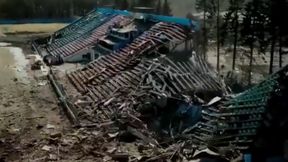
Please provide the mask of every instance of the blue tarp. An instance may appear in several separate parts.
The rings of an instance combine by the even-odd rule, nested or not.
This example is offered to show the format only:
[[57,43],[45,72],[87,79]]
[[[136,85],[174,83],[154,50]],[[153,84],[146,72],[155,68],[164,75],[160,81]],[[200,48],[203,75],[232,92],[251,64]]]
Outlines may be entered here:
[[175,134],[182,133],[185,129],[193,127],[196,124],[201,120],[202,116],[202,106],[195,104],[188,103],[184,101],[179,100],[170,98],[166,99],[161,98],[157,100],[155,105],[159,106],[157,110],[160,110],[159,112],[157,111],[158,115],[158,116],[154,118],[152,123],[151,125],[152,129],[162,132],[162,131],[171,133],[172,132],[175,136]]

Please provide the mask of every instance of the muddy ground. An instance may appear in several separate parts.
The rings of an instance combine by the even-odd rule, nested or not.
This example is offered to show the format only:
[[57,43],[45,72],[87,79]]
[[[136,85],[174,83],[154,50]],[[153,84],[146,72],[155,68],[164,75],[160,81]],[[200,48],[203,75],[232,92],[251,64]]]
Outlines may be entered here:
[[[62,113],[61,109],[58,105],[57,100],[49,84],[42,78],[36,77],[36,73],[30,70],[30,61],[28,60],[25,66],[25,61],[18,57],[24,57],[32,52],[32,51],[27,50],[29,45],[24,43],[21,45],[28,47],[22,52],[26,55],[20,56],[15,55],[21,55],[20,48],[10,47],[0,47],[0,161],[29,161],[33,160],[40,161],[46,160],[49,155],[48,151],[44,148],[46,141],[51,135],[60,134],[60,135],[71,128],[69,123]],[[13,50],[18,49],[18,53],[13,54]],[[44,151],[42,155],[39,151]]]
[[[0,162],[24,162],[65,161],[69,162],[80,161],[103,161],[103,156],[99,157],[98,153],[93,153],[94,147],[94,143],[99,140],[94,138],[98,132],[93,130],[88,132],[84,129],[75,128],[69,121],[64,113],[52,88],[47,79],[40,70],[32,71],[31,66],[35,61],[30,43],[31,35],[27,36],[21,34],[20,37],[26,38],[21,41],[17,39],[19,35],[14,36],[12,35],[0,38]],[[14,41],[8,41],[12,43],[3,43],[8,37]]]

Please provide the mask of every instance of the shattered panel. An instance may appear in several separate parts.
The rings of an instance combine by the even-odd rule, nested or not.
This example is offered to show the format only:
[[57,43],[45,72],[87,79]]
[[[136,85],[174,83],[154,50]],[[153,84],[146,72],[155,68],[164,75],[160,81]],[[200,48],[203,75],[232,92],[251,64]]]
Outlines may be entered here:
[[[275,101],[278,103],[283,101],[279,100],[287,95],[287,82],[287,67],[282,70],[274,74],[258,85],[232,98],[227,98],[219,103],[217,106],[210,106],[207,110],[203,111],[203,121],[199,123],[197,129],[193,132],[196,139],[203,142],[209,141],[210,145],[225,147],[233,145],[238,149],[247,149],[254,142],[254,138],[258,135],[259,128],[268,127],[275,116],[270,112],[275,112]],[[277,109],[277,111],[281,112],[281,103]]]

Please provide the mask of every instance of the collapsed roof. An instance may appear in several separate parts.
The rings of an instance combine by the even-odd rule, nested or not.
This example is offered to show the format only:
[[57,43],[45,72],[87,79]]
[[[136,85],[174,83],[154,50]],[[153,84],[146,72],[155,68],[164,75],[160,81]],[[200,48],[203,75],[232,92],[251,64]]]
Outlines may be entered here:
[[[196,56],[190,61],[175,63],[165,56],[152,60],[144,59],[139,61],[135,58],[133,58],[128,61],[118,62],[108,57],[115,56],[111,54],[96,61],[88,65],[82,69],[68,74],[68,77],[83,96],[81,102],[84,103],[90,102],[91,103],[103,102],[116,97],[115,94],[120,93],[124,88],[126,93],[138,92],[145,90],[147,95],[156,95],[182,99],[185,98],[185,95],[190,96],[201,93],[207,96],[210,92],[210,97],[216,95],[222,96],[226,90],[225,84],[217,76],[205,62],[202,62],[200,58]],[[82,108],[77,105],[82,110],[88,107],[86,103]],[[92,105],[91,109],[94,109]]]
[[[196,28],[195,22],[192,23],[190,20],[178,18],[146,14],[138,13],[138,14],[132,13],[125,11],[115,10],[109,9],[99,8],[93,11],[92,11],[78,20],[72,23],[66,27],[56,32],[49,37],[41,39],[36,40],[33,42],[33,46],[40,55],[45,56],[52,56],[59,59],[63,60],[77,54],[86,49],[96,45],[99,41],[109,35],[110,31],[116,31],[120,33],[125,33],[133,31],[137,31],[141,33],[145,31],[155,24],[160,22],[164,22],[168,24],[176,24],[180,25],[188,30],[187,34]],[[138,20],[144,21],[138,29],[136,25]],[[172,35],[166,34],[171,38],[179,35]],[[162,32],[166,30],[163,25],[163,29]],[[119,29],[112,29],[116,27]],[[139,14],[142,15],[138,18]]]
[[122,15],[114,14],[110,12],[106,11],[97,12],[97,10],[88,14],[75,22],[60,30],[54,33],[50,38],[43,48],[40,47],[41,43],[35,42],[35,47],[39,50],[41,55],[49,54],[56,57],[59,56],[64,57],[68,57],[91,45],[96,43],[99,39],[107,34],[109,27],[115,24],[122,25],[129,24],[132,19],[126,16]]
[[[164,54],[173,53],[173,49],[187,40],[190,32],[184,22],[179,20],[173,22],[174,18],[150,16],[150,20],[157,20],[135,37],[131,42],[127,42],[125,46],[108,53],[89,63],[80,69],[66,75],[69,80],[80,94],[74,97],[72,104],[74,116],[82,123],[94,124],[98,126],[109,121],[124,123],[135,129],[139,127],[142,133],[148,129],[146,122],[150,122],[150,128],[155,126],[159,117],[172,106],[178,110],[169,112],[184,114],[191,119],[196,118],[182,129],[179,136],[187,140],[191,140],[199,145],[209,145],[223,147],[234,145],[239,149],[247,149],[251,144],[262,126],[270,127],[271,121],[266,120],[268,112],[276,112],[272,109],[275,101],[287,97],[287,67],[273,75],[263,82],[253,88],[233,97],[229,96],[228,89],[221,79],[205,60],[194,54],[189,60],[178,62],[173,61]],[[116,24],[124,28],[116,30],[122,33],[134,30],[134,18],[126,12],[106,10],[97,10],[92,12],[65,28],[55,33],[52,41],[44,46],[36,43],[35,48],[47,48],[47,52],[54,56],[61,57],[66,57],[90,45],[106,38],[108,30]],[[155,120],[147,119],[147,111],[151,112],[155,107],[157,112],[152,113]],[[169,123],[170,135],[174,137],[175,132]],[[145,134],[151,138],[156,136],[146,132]],[[169,99],[178,104],[169,104]],[[288,105],[279,105],[279,109],[283,108]],[[157,145],[152,139],[147,141]],[[219,97],[208,103],[215,96]],[[138,137],[144,139],[138,132]],[[178,127],[183,127],[183,122]],[[200,118],[197,117],[200,111]]]
[[[171,24],[163,23],[158,23],[149,30],[145,32],[137,38],[130,44],[125,47],[106,56],[104,56],[93,62],[89,64],[83,69],[69,75],[69,77],[81,92],[87,92],[89,86],[94,85],[98,85],[108,80],[117,75],[117,73],[121,74],[121,72],[127,70],[132,71],[127,74],[131,78],[139,81],[141,77],[141,74],[144,74],[150,65],[152,61],[139,64],[139,59],[144,55],[149,55],[149,53],[157,52],[157,48],[158,49],[169,44],[179,44],[185,41],[186,36],[184,34],[184,30],[180,26]],[[188,64],[183,64],[176,65],[170,60],[166,62],[171,63],[170,67],[174,67],[174,73],[178,71],[179,75],[183,71],[187,71],[192,67],[196,65]],[[181,79],[185,82],[187,80],[191,79],[192,75],[183,75]],[[181,91],[177,85],[175,90],[171,89],[172,93],[176,90]],[[200,84],[200,79],[194,82]],[[129,84],[124,82],[124,84],[119,84],[123,86]],[[109,83],[113,86],[114,85],[118,83]],[[162,68],[165,72],[168,69]],[[187,88],[182,85],[181,88]],[[206,82],[206,87],[209,87]],[[123,77],[128,79],[129,77]],[[204,86],[198,87],[200,88]],[[180,66],[181,68],[177,67]]]
[[150,89],[146,94],[154,93],[168,97],[181,98],[183,99],[185,95],[189,96],[200,93],[208,98],[217,95],[221,96],[227,92],[225,85],[212,68],[202,59],[195,54],[190,60],[181,62],[174,62],[166,56],[161,53],[161,49],[166,48],[170,51],[178,45],[184,42],[187,38],[185,29],[182,25],[163,22],[158,22],[149,29],[144,32],[125,47],[103,56],[96,60],[88,64],[83,68],[67,75],[71,82],[82,95],[82,99],[80,103],[85,103],[83,107],[76,105],[82,112],[87,106],[86,102],[95,103],[111,99],[115,94],[122,89],[129,89],[130,92],[141,90],[138,88]]

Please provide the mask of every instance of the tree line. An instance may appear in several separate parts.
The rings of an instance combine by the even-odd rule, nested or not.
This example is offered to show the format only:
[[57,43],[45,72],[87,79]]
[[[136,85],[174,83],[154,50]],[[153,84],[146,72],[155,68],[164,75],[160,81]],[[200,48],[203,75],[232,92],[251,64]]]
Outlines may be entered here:
[[[273,67],[277,66],[282,67],[283,63],[282,56],[287,53],[283,47],[287,47],[288,43],[287,39],[288,37],[288,23],[284,22],[288,15],[288,5],[286,0],[248,0],[250,1],[242,0],[229,0],[229,8],[224,12],[219,9],[223,1],[217,0],[197,0],[197,9],[203,12],[203,17],[201,35],[200,41],[198,41],[200,54],[201,52],[205,58],[207,52],[208,40],[215,40],[217,43],[217,69],[220,70],[219,63],[220,52],[219,49],[228,45],[233,47],[233,63],[231,70],[235,70],[237,57],[239,57],[238,49],[241,45],[249,49],[249,54],[248,55],[250,60],[249,67],[249,81],[251,81],[251,74],[253,67],[253,59],[256,54],[259,53],[265,54],[270,53],[270,60],[269,73],[273,73]],[[276,64],[274,60],[276,52],[280,61]]]
[[152,13],[159,14],[167,15],[171,15],[171,11],[170,6],[168,0],[45,0],[47,1],[41,0],[0,0],[0,18],[16,19],[31,18],[67,18],[75,16],[80,16],[97,7],[113,7],[116,9],[129,10],[133,11],[135,7],[149,7],[153,8]]

